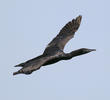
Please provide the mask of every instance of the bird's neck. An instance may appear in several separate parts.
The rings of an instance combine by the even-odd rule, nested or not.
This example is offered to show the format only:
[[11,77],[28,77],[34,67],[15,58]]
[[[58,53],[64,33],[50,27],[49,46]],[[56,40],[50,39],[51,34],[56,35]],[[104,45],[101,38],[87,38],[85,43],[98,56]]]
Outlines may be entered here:
[[80,49],[73,51],[69,53],[66,53],[64,59],[65,60],[71,59],[73,57],[79,56],[84,54],[82,50],[83,49]]

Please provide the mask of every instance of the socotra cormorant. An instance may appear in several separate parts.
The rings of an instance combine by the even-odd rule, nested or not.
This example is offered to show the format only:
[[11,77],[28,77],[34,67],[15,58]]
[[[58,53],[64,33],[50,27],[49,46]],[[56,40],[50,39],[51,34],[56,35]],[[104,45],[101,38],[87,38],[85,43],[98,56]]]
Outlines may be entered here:
[[81,22],[82,17],[81,15],[79,16],[75,19],[74,19],[66,24],[60,31],[58,35],[48,44],[42,55],[41,55],[37,57],[32,59],[20,64],[19,64],[14,67],[23,67],[18,71],[13,73],[13,75],[20,74],[31,74],[32,72],[37,70],[41,68],[41,66],[43,66],[55,63],[61,60],[68,60],[72,58],[73,57],[81,55],[88,53],[92,51],[95,51],[95,49],[91,49],[83,48],[73,51],[69,53],[64,53],[63,50],[66,44],[70,39],[74,37],[75,32],[77,31],[79,27]]

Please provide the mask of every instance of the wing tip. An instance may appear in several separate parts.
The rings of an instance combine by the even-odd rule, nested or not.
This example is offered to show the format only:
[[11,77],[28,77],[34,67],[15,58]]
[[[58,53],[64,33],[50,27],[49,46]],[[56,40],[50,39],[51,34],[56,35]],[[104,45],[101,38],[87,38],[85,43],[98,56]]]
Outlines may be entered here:
[[16,67],[20,67],[17,65],[13,66]]
[[82,19],[82,15],[78,15],[80,16],[76,17],[76,20],[78,24],[80,24]]
[[14,67],[23,67],[24,65],[24,63],[20,63],[22,64],[15,65]]

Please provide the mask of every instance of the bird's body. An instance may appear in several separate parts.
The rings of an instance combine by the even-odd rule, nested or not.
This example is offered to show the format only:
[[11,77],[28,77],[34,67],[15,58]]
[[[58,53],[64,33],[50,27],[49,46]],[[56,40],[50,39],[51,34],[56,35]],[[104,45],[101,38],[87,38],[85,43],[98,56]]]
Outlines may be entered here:
[[41,66],[42,65],[43,66],[55,63],[59,61],[61,59],[62,55],[63,54],[59,54],[57,53],[55,54],[51,55],[53,54],[45,55],[41,55],[33,59],[29,60],[24,63],[22,63],[18,65],[15,66],[18,67],[16,66],[21,66],[24,68],[20,70],[19,71],[14,73],[14,76],[16,74],[25,72],[25,74],[29,74],[36,70],[38,70]]
[[23,68],[18,71],[13,73],[13,75],[19,74],[22,73],[26,74],[30,74],[34,71],[40,69],[41,66],[43,66],[55,63],[61,60],[67,60],[72,58],[73,57],[88,53],[95,50],[96,49],[89,49],[83,48],[73,51],[69,53],[64,53],[63,51],[64,47],[69,40],[73,37],[75,33],[78,29],[80,25],[81,21],[81,18],[83,17],[79,16],[75,19],[74,19],[66,24],[62,29],[58,35],[48,44],[42,55],[41,55],[37,57],[32,59],[20,64],[19,64],[14,67],[19,67],[19,66]]

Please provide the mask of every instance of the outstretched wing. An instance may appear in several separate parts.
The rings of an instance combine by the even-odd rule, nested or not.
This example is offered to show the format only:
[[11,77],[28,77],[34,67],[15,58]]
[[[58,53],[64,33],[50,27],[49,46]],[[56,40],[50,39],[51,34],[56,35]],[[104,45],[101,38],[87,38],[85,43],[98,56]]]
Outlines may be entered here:
[[75,33],[78,29],[80,25],[82,17],[83,16],[79,16],[75,19],[74,19],[66,24],[61,30],[57,36],[49,43],[44,52],[45,53],[50,52],[54,47],[55,49],[56,50],[63,50],[64,48],[64,47],[69,40],[73,37]]

